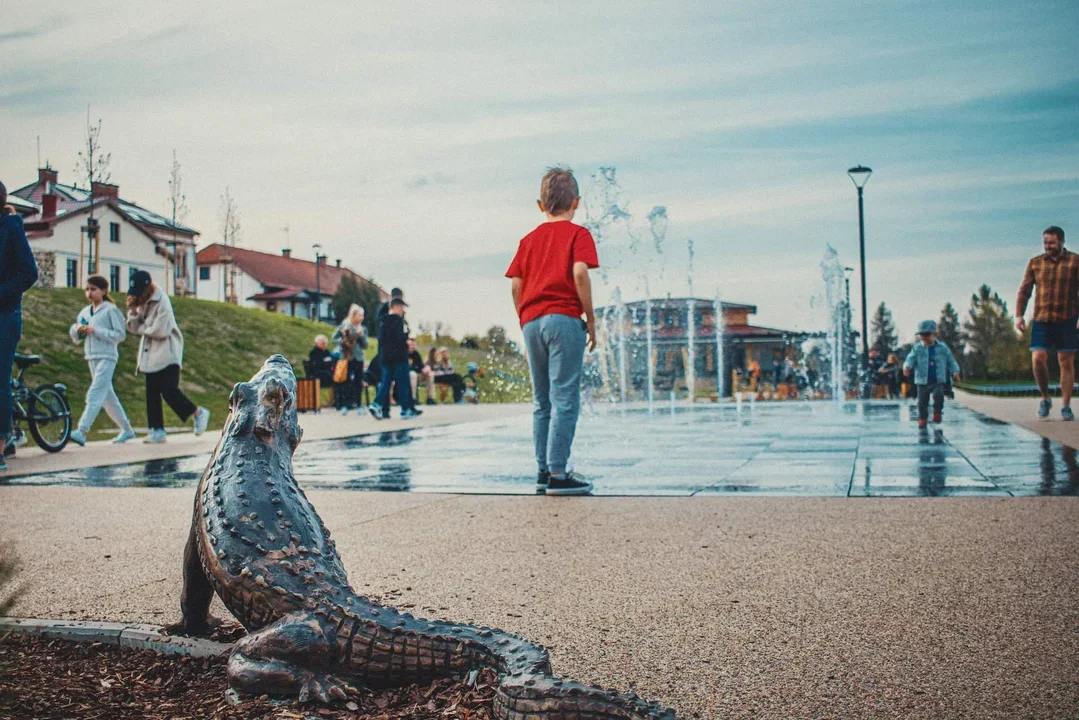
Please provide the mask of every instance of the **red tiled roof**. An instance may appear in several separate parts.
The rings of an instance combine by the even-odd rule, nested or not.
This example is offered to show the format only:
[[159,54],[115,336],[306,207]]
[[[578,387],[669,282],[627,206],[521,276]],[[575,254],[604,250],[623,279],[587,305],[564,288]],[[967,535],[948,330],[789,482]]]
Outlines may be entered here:
[[307,291],[299,288],[285,288],[278,291],[257,294],[250,297],[249,300],[268,300],[291,299]]
[[[370,283],[367,279],[344,267],[321,265],[317,284],[315,274],[315,262],[236,247],[228,248],[228,255],[232,257],[236,266],[268,288],[315,291],[318,286],[324,295],[331,295],[335,293],[343,277],[350,275],[360,283]],[[201,249],[196,256],[196,265],[209,265],[221,263],[225,248],[222,244],[217,243]],[[376,285],[382,300],[388,300],[390,295]]]

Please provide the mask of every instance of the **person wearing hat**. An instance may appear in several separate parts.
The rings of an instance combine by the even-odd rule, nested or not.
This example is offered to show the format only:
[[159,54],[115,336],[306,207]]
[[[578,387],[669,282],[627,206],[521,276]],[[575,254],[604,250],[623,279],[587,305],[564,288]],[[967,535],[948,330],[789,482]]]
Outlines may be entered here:
[[147,418],[150,432],[144,443],[157,444],[166,442],[162,397],[184,423],[192,417],[195,436],[201,435],[207,429],[210,413],[205,407],[197,407],[179,388],[179,380],[183,357],[183,336],[177,324],[169,296],[154,283],[147,271],[139,270],[132,274],[127,296],[128,312],[126,325],[129,332],[141,336],[137,369],[146,375]]
[[944,388],[950,374],[957,383],[960,377],[960,368],[949,347],[937,340],[937,323],[931,319],[922,321],[918,327],[919,342],[914,344],[904,362],[904,376],[913,378],[917,391],[918,413],[919,413],[918,426],[923,429],[927,426],[929,397],[933,397],[933,423],[941,424],[944,399]]
[[390,303],[390,311],[381,324],[378,337],[381,362],[381,377],[375,400],[369,407],[369,411],[377,420],[388,419],[390,415],[390,385],[396,385],[398,402],[402,412],[401,418],[416,418],[423,412],[416,408],[411,389],[409,366],[408,333],[404,323],[404,315],[406,304],[402,298],[393,298]]

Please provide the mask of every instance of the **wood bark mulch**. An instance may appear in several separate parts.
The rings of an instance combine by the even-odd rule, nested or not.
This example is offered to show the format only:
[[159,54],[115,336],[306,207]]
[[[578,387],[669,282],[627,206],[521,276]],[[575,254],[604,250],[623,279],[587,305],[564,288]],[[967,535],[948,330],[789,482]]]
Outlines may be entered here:
[[497,679],[492,671],[481,672],[473,686],[449,680],[384,690],[361,690],[361,696],[327,706],[311,703],[283,702],[266,697],[244,698],[240,705],[230,705],[227,700],[226,657],[208,659],[163,655],[148,650],[12,635],[0,640],[0,717],[24,720],[112,720],[116,718],[139,720],[442,720],[490,720]]

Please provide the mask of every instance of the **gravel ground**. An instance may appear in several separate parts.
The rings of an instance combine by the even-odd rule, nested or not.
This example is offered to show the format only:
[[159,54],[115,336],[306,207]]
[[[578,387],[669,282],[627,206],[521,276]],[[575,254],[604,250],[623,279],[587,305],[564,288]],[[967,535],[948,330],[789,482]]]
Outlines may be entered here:
[[278,702],[265,698],[247,698],[240,704],[231,706],[224,696],[227,686],[224,658],[202,659],[160,655],[151,651],[14,636],[0,642],[0,717],[22,720],[116,720],[307,720],[444,720],[448,718],[490,720],[495,674],[480,675],[474,687],[448,681],[379,692],[363,691],[360,697],[328,706]]
[[[785,498],[525,498],[386,494],[339,491],[308,494],[333,534],[355,587],[426,616],[498,626],[551,647],[554,671],[576,680],[638,691],[689,718],[1058,719],[1079,716],[1079,498],[913,498],[907,499]],[[13,615],[166,623],[177,618],[181,559],[192,499],[190,490],[0,487],[0,529],[17,543],[29,588]]]

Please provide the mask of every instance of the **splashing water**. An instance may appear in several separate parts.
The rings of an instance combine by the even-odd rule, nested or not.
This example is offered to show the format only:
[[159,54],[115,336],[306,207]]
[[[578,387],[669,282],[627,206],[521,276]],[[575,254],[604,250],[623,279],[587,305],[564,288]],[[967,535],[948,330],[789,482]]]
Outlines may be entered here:
[[834,400],[841,401],[845,396],[845,389],[843,379],[843,340],[845,332],[844,326],[844,292],[845,276],[843,266],[836,251],[831,245],[827,245],[825,253],[820,263],[821,274],[825,289],[824,302],[827,324],[828,349],[831,361],[831,376],[830,380],[831,396]]

